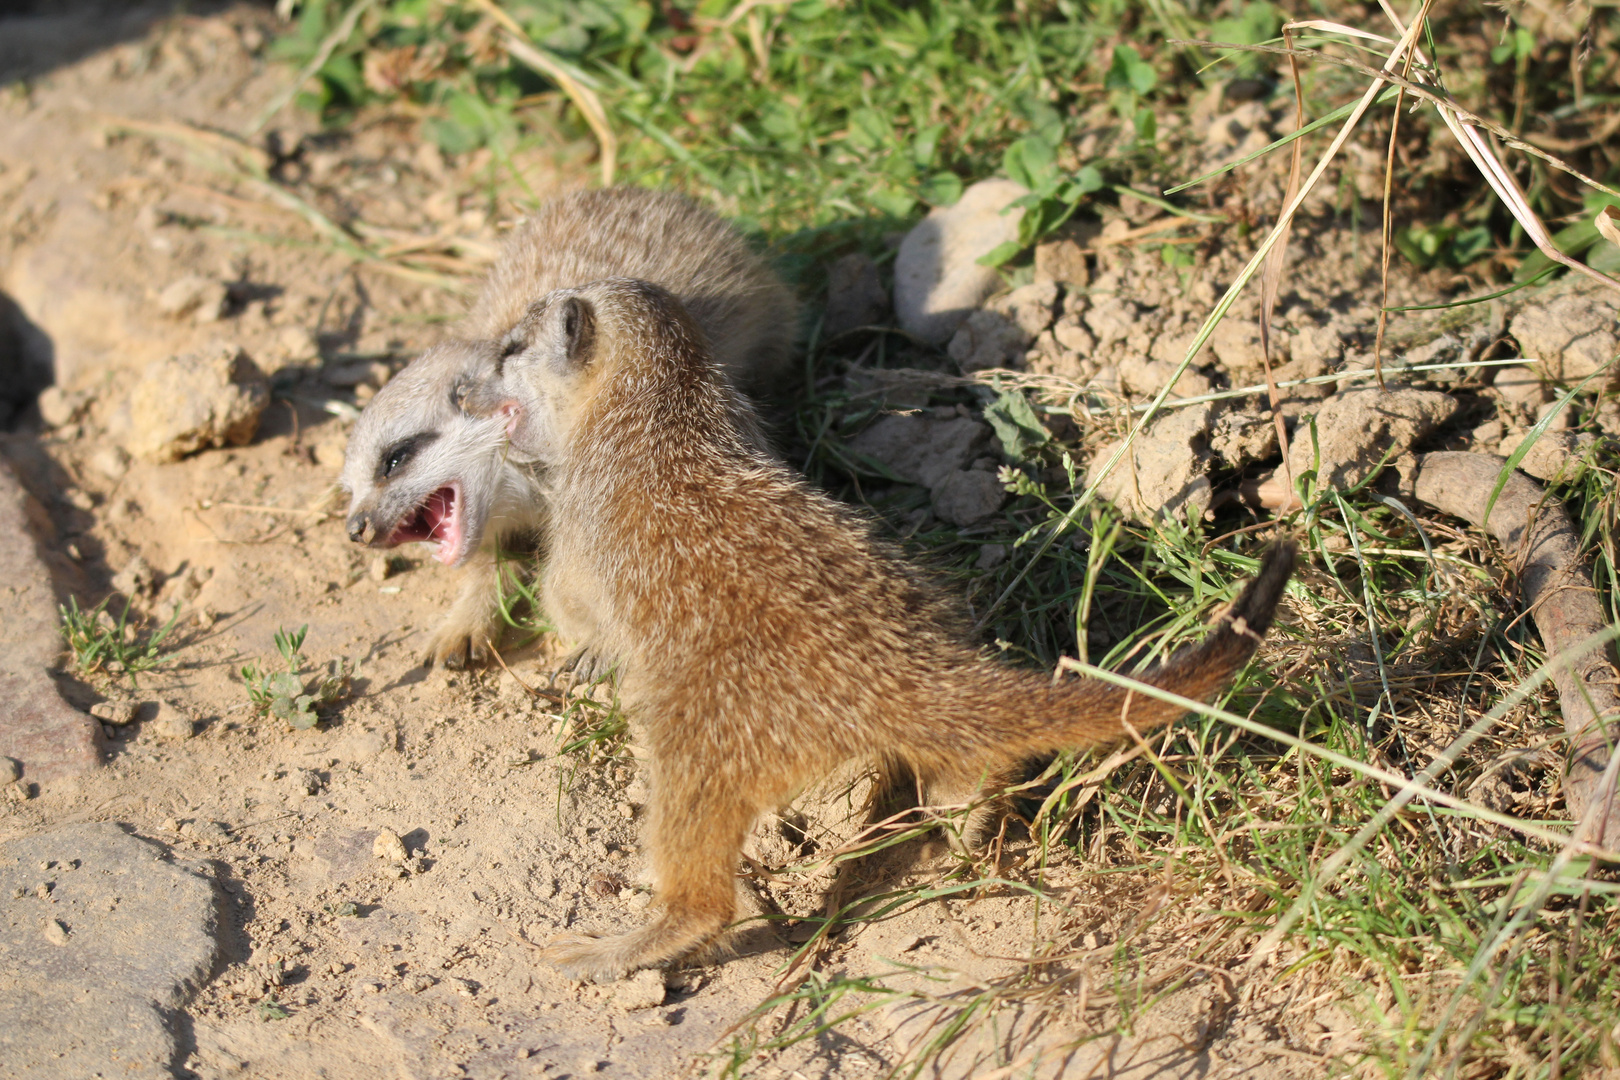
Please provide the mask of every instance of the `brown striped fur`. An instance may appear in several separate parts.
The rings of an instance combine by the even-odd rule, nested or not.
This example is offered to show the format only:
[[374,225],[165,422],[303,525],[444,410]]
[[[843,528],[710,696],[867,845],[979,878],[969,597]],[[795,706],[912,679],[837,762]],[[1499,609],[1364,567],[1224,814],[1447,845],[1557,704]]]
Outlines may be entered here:
[[[971,790],[1035,754],[1111,741],[1176,719],[1179,708],[1093,680],[1060,681],[988,660],[968,643],[949,603],[852,513],[761,451],[733,419],[739,400],[712,363],[693,321],[667,292],[644,282],[616,279],[554,293],[535,304],[507,341],[498,374],[464,396],[469,412],[505,418],[514,444],[547,466],[553,511],[542,600],[563,637],[623,661],[621,696],[645,732],[652,774],[646,832],[656,899],[651,923],[617,938],[562,937],[547,948],[551,960],[576,977],[606,979],[673,960],[714,941],[733,915],[735,872],[746,833],[761,812],[776,808],[844,762],[881,760],[901,764],[927,786]],[[1264,634],[1293,565],[1294,547],[1280,543],[1268,552],[1259,576],[1216,623],[1203,643],[1143,678],[1187,697],[1202,698],[1226,686]]]

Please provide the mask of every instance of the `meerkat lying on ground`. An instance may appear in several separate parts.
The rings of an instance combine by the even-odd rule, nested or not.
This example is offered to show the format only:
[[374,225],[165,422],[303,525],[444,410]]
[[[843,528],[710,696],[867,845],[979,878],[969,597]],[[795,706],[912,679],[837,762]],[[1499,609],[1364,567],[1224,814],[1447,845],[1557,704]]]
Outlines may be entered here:
[[[456,389],[492,372],[501,342],[535,300],[560,287],[627,275],[654,281],[682,299],[725,375],[746,394],[781,395],[789,379],[798,307],[794,294],[728,223],[679,194],[626,187],[570,194],[539,209],[513,232],[458,337],[430,348],[385,385],[367,405],[350,437],[340,483],[352,495],[346,524],[351,540],[384,549],[412,541],[431,542],[440,563],[465,567],[461,594],[432,640],[424,660],[452,667],[485,662],[502,629],[493,567],[501,540],[541,533],[546,513],[545,482],[532,462],[508,451],[501,423],[466,416],[456,405]],[[743,412],[740,421],[751,425],[752,412]]]
[[[622,661],[620,696],[643,731],[652,776],[645,834],[654,884],[654,916],[647,926],[614,938],[563,937],[547,946],[547,957],[574,977],[606,980],[681,957],[714,941],[733,916],[736,872],[745,837],[759,813],[776,808],[844,762],[867,760],[901,766],[925,786],[974,790],[1036,754],[1109,741],[1172,721],[1183,709],[1094,680],[1060,681],[988,660],[970,645],[948,599],[874,537],[866,523],[762,451],[736,418],[745,407],[711,358],[697,324],[667,292],[650,283],[618,279],[555,292],[535,303],[509,336],[489,379],[465,389],[462,408],[505,424],[514,446],[546,468],[552,512],[541,600],[563,636]],[[1268,550],[1260,571],[1199,646],[1172,659],[1143,680],[1192,699],[1225,686],[1263,637],[1292,569],[1296,547],[1284,541]]]

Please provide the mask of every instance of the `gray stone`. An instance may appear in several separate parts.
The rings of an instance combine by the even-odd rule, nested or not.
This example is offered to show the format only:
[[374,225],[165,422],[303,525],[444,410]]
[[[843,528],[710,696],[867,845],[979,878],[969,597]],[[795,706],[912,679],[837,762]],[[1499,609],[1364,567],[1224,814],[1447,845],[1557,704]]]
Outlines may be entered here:
[[1315,454],[1321,453],[1317,483],[1341,490],[1355,486],[1375,471],[1382,460],[1392,461],[1457,413],[1460,404],[1447,393],[1398,388],[1382,391],[1375,388],[1345,390],[1323,401],[1315,413],[1316,438],[1313,446],[1308,419],[1303,417],[1292,434],[1288,460],[1292,475],[1296,477],[1313,466]]
[[871,258],[861,252],[843,256],[833,263],[828,272],[828,297],[824,316],[822,332],[824,338],[831,338],[861,327],[882,323],[889,309],[889,296],[882,284],[877,267]]
[[992,433],[987,425],[965,417],[940,418],[903,414],[882,417],[850,442],[850,448],[883,464],[892,473],[903,480],[928,487],[936,515],[951,524],[961,526],[973,523],[993,514],[1005,501],[1006,493],[992,471],[971,467],[990,445]]
[[980,310],[972,313],[957,329],[947,348],[947,353],[965,373],[1018,365],[1031,342],[1031,335],[1006,316],[995,311]]
[[971,185],[954,206],[936,208],[907,234],[901,244],[895,265],[894,304],[898,323],[907,333],[936,346],[944,346],[963,320],[1001,284],[997,269],[977,264],[977,260],[1005,242],[1015,241],[1022,210],[1002,211],[1029,191],[1011,180],[991,179]]
[[932,505],[937,516],[948,523],[960,527],[973,524],[990,516],[1000,509],[1007,497],[1007,492],[994,473],[978,469],[952,471],[931,489]]
[[[1616,304],[1606,295],[1585,295],[1581,293],[1568,293],[1545,302],[1527,307],[1512,318],[1508,330],[1520,345],[1523,356],[1534,361],[1552,378],[1568,382],[1578,381],[1598,370],[1620,353],[1620,338],[1616,332]],[[1615,372],[1611,369],[1607,380],[1612,381]]]
[[[167,1019],[211,976],[217,957],[217,911],[212,884],[192,872],[164,862],[157,847],[127,834],[114,824],[71,825],[0,845],[0,1055],[7,1077],[73,1080],[89,1077],[170,1078],[179,1049]],[[36,894],[39,864],[52,862],[54,887],[43,897]]]
[[1088,483],[1098,483],[1098,491],[1134,521],[1147,522],[1159,516],[1200,516],[1210,506],[1211,486],[1206,474],[1208,463],[1208,437],[1215,406],[1205,403],[1160,414],[1138,437],[1113,469],[1104,475],[1102,470],[1121,443],[1111,443],[1097,449],[1088,472]]
[[990,443],[992,432],[988,426],[970,418],[953,416],[947,419],[911,414],[900,414],[881,417],[849,442],[850,449],[879,461],[897,476],[906,481],[932,487],[952,471],[966,468]]
[[268,382],[261,371],[237,347],[221,346],[201,354],[187,354],[152,363],[145,368],[110,424],[112,432],[132,455],[157,461],[174,461],[204,448],[244,445],[255,435],[259,418],[269,400]]
[[57,603],[49,573],[36,548],[37,534],[30,522],[47,521],[42,510],[30,499],[6,463],[0,459],[0,531],[14,540],[0,547],[0,591],[6,616],[0,623],[0,754],[18,760],[29,781],[45,781],[86,771],[99,763],[103,733],[99,723],[63,702],[47,670],[57,662],[62,651]]

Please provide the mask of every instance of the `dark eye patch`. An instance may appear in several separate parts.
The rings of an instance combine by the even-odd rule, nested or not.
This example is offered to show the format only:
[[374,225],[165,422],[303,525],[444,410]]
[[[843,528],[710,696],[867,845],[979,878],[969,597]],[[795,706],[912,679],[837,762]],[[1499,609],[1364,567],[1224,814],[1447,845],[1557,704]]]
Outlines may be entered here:
[[409,462],[414,455],[440,437],[438,432],[422,432],[400,440],[385,449],[379,460],[377,475],[379,481],[389,478],[394,472]]

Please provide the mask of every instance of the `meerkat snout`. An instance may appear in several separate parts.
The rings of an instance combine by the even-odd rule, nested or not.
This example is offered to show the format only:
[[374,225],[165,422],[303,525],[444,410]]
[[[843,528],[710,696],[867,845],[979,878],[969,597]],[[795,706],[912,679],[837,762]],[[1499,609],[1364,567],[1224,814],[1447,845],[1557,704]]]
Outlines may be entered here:
[[367,514],[361,512],[350,516],[346,521],[348,538],[353,542],[369,545],[375,539],[376,527]]

